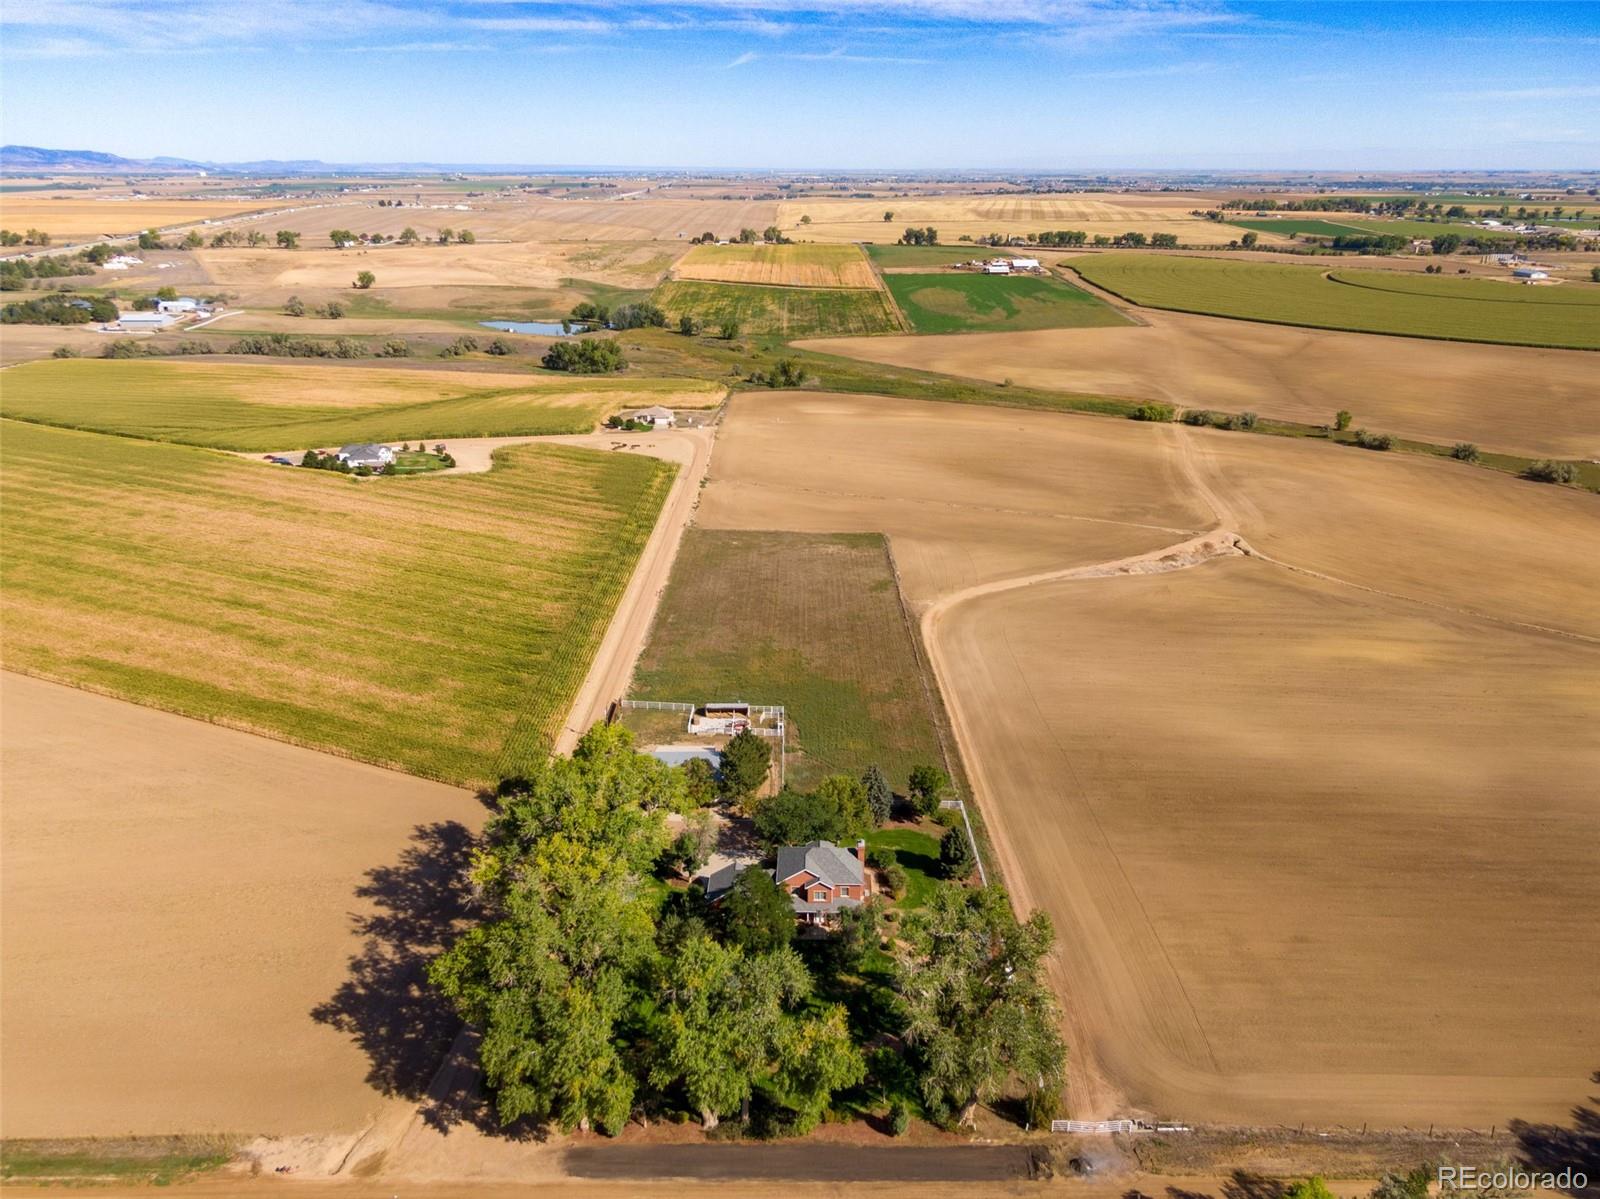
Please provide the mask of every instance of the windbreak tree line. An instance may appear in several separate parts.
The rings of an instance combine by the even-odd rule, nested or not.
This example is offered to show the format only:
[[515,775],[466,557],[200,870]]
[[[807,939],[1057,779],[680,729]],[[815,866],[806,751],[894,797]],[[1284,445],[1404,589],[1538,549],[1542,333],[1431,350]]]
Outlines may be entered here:
[[[944,884],[928,908],[909,914],[887,942],[878,903],[847,913],[825,946],[796,947],[794,909],[767,870],[746,868],[720,906],[661,884],[685,859],[703,858],[709,816],[699,808],[716,793],[706,766],[670,767],[634,751],[631,734],[619,726],[596,726],[568,759],[553,759],[526,777],[506,779],[496,791],[497,810],[471,860],[470,881],[478,902],[474,922],[430,965],[429,979],[480,1033],[479,1058],[495,1115],[505,1126],[524,1120],[616,1134],[631,1117],[690,1113],[709,1129],[730,1117],[763,1134],[806,1132],[832,1109],[885,1093],[885,1077],[902,1086],[901,1121],[908,1098],[930,1118],[953,1124],[979,1103],[1018,1086],[1031,1095],[1056,1095],[1065,1071],[1058,1013],[1039,966],[1052,941],[1043,915],[1018,922],[1003,891]],[[868,955],[894,954],[886,975],[890,1022],[906,1048],[866,1051],[864,1027],[843,1003]],[[840,801],[864,805],[869,821],[882,793],[870,771]],[[667,815],[685,816],[685,833],[669,838]]]

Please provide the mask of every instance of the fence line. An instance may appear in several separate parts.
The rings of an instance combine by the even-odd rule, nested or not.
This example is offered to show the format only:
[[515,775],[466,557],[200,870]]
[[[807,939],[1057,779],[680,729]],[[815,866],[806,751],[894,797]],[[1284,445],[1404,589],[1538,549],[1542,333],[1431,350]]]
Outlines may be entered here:
[[988,885],[987,876],[979,848],[970,821],[964,800],[958,798],[942,800],[940,806],[944,808],[952,808],[960,812],[967,836],[980,877],[980,881],[984,887]]
[[619,706],[626,709],[631,708],[653,710],[676,711],[685,711],[692,712],[695,708],[695,704],[665,701],[655,701],[628,699],[621,699]]

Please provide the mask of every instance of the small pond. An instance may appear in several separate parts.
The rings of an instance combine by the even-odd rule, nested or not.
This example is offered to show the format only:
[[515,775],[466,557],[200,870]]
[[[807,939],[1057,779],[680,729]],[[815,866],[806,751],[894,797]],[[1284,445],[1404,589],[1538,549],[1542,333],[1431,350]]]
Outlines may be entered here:
[[[560,322],[553,322],[493,320],[479,322],[480,326],[504,332],[544,336],[564,336],[571,335],[564,331]],[[583,332],[582,327],[574,325],[573,332]]]

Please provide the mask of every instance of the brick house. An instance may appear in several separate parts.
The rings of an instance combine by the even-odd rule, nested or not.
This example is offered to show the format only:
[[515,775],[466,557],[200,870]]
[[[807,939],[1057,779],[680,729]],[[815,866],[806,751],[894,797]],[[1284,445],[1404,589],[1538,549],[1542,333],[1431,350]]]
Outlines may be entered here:
[[774,877],[780,889],[788,894],[799,921],[808,924],[827,924],[841,908],[858,906],[870,896],[870,885],[865,869],[865,842],[859,840],[854,847],[847,849],[824,840],[801,846],[787,846],[779,849]]

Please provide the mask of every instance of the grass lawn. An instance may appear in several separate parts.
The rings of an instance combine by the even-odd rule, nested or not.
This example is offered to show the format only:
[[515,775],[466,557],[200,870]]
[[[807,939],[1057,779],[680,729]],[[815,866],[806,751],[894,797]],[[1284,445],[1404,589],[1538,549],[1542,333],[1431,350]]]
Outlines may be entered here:
[[868,255],[880,268],[889,269],[915,267],[930,267],[971,260],[985,255],[987,248],[972,246],[961,247],[951,246],[917,246],[893,244],[869,244],[865,248]]
[[396,475],[417,475],[447,469],[446,465],[440,457],[432,452],[400,451],[395,456]]
[[0,1180],[22,1184],[77,1187],[108,1183],[165,1186],[217,1168],[232,1160],[234,1140],[222,1137],[165,1137],[155,1138],[40,1140],[9,1140],[0,1145]]
[[866,838],[869,849],[890,849],[896,852],[898,862],[906,871],[908,882],[906,893],[894,903],[897,908],[907,909],[923,907],[929,900],[943,877],[939,856],[940,844],[938,837],[919,829],[894,827],[874,829]]
[[858,774],[877,762],[902,793],[911,767],[924,762],[944,765],[932,705],[902,610],[884,539],[876,534],[811,534],[690,529],[686,534],[630,692],[630,698],[695,702],[721,698],[786,706],[790,720],[789,782],[804,789],[831,772]]
[[721,281],[751,284],[817,287],[877,289],[876,278],[858,246],[847,244],[738,244],[704,245],[694,248],[677,263],[675,274],[679,279]]
[[452,782],[477,786],[547,753],[659,511],[674,468],[648,457],[531,444],[502,451],[492,472],[381,486],[319,471],[287,469],[198,449],[5,421],[0,438],[0,530],[5,542],[4,665],[136,701]]
[[[483,320],[560,321],[579,300],[589,300],[612,307],[648,298],[649,289],[625,288],[577,278],[561,278],[558,288],[528,288],[504,286],[445,286],[426,289],[436,303],[407,303],[408,292],[422,289],[395,288],[353,292],[345,301],[347,317],[385,319],[434,320],[477,328]],[[221,330],[234,331],[228,326],[218,326]]]
[[761,286],[748,284],[672,280],[659,285],[653,299],[668,315],[670,324],[675,326],[680,315],[696,316],[709,331],[730,319],[738,321],[743,335],[778,334],[785,337],[830,336],[897,332],[901,330],[883,294],[877,289]]
[[1026,275],[996,276],[972,273],[886,274],[885,282],[916,334],[1012,331],[1053,328],[1115,326],[1130,323],[1121,313],[1086,291],[1049,276]]
[[509,375],[505,373],[283,363],[80,359],[29,363],[7,370],[0,415],[18,420],[195,445],[264,452],[349,443],[586,432],[609,412],[631,404],[675,401],[657,397],[696,392],[711,404],[722,389],[705,381]]
[[1492,280],[1459,280],[1446,276],[1395,275],[1359,270],[1328,272],[1315,267],[1155,255],[1107,254],[1070,260],[1086,279],[1132,302],[1153,307],[1274,323],[1441,339],[1600,350],[1600,291],[1523,287]]

